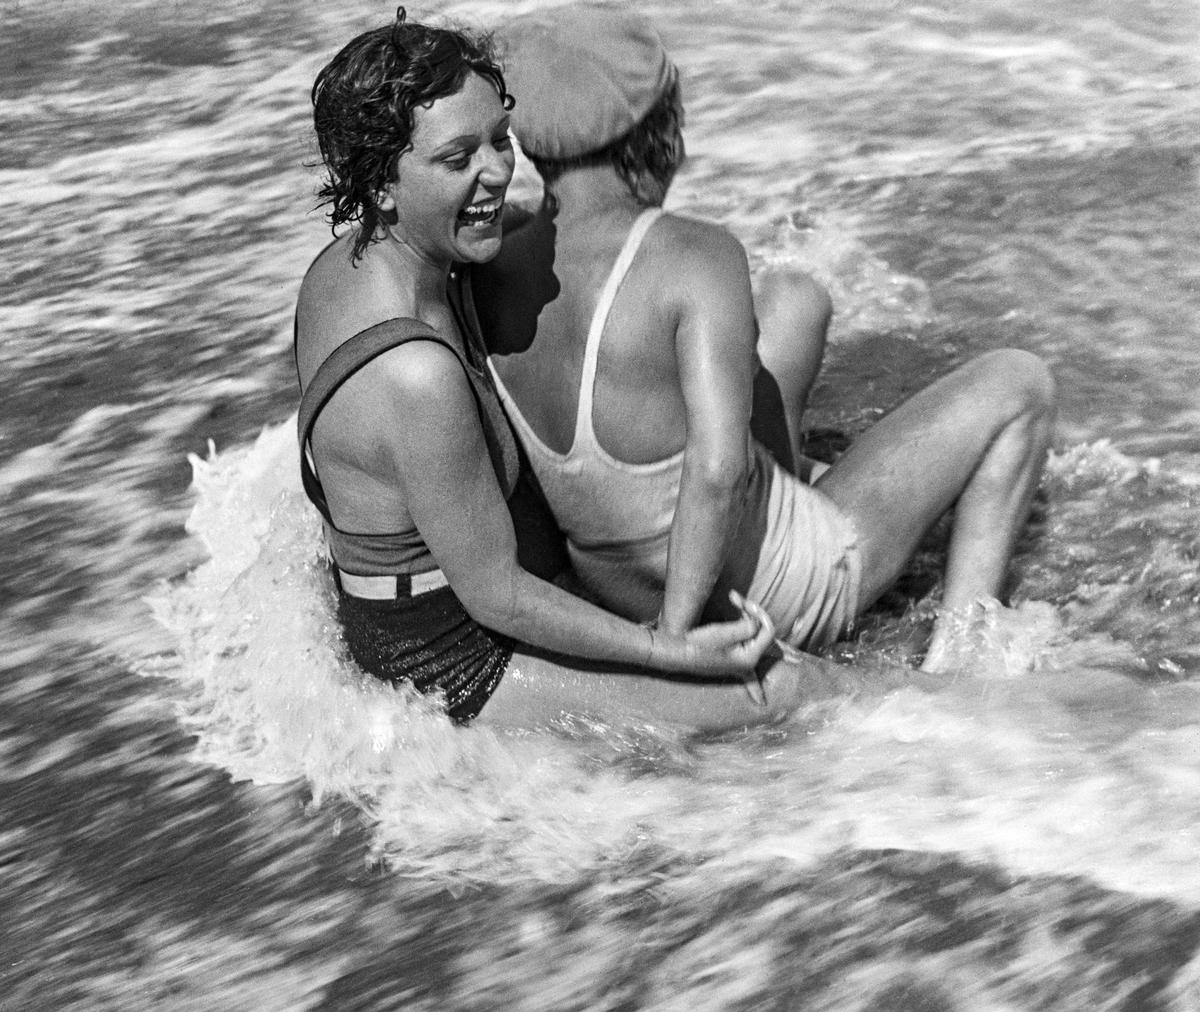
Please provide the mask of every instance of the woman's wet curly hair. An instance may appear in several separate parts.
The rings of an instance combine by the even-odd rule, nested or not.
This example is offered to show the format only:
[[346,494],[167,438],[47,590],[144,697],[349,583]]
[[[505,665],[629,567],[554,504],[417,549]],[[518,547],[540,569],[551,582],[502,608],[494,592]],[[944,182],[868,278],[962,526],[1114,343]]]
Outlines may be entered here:
[[684,119],[678,75],[676,73],[655,104],[639,123],[623,136],[596,151],[564,160],[552,160],[531,156],[530,160],[545,183],[551,184],[570,168],[609,163],[624,180],[632,195],[641,203],[646,204],[643,181],[647,176],[656,183],[657,194],[665,193],[680,164],[681,156],[678,140]]
[[333,230],[347,222],[360,224],[351,255],[356,262],[375,238],[381,215],[376,205],[377,195],[395,176],[397,159],[411,148],[415,109],[458,92],[469,72],[478,74],[493,84],[507,109],[513,105],[488,36],[473,36],[466,32],[406,22],[404,7],[399,7],[394,24],[363,33],[346,45],[319,73],[312,88],[315,129],[327,176],[318,193],[319,205],[330,204],[326,216]]

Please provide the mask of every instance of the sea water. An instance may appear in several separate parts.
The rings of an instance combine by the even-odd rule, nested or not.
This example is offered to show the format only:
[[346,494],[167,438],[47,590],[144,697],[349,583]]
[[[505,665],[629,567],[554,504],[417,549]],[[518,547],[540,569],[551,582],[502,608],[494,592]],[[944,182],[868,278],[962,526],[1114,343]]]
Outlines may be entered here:
[[[864,673],[862,692],[815,701],[782,725],[711,738],[571,718],[536,734],[453,728],[426,702],[361,678],[339,646],[316,518],[297,488],[290,327],[298,279],[328,234],[319,217],[307,90],[324,59],[391,11],[362,3],[68,3],[6,6],[0,31],[0,192],[8,213],[0,249],[5,408],[0,424],[0,507],[6,546],[0,697],[0,1008],[1192,1009],[1200,1007],[1200,394],[1200,140],[1200,6],[1190,3],[663,2],[639,5],[658,23],[683,76],[689,158],[667,206],[722,222],[746,244],[754,274],[796,267],[820,277],[837,304],[826,365],[808,421],[851,436],[928,379],[988,348],[1017,346],[1041,353],[1058,377],[1063,402],[1054,453],[1013,567],[1013,608],[998,614],[975,666],[935,684],[910,680],[937,597],[937,543],[834,657]],[[412,8],[409,17],[489,25],[535,4],[474,3]]]

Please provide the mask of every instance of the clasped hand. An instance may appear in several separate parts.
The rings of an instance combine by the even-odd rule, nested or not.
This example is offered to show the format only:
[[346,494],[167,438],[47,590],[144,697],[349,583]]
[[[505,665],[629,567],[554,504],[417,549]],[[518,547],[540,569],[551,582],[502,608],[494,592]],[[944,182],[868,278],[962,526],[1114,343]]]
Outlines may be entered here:
[[737,619],[698,626],[678,634],[650,626],[653,641],[652,652],[659,667],[691,674],[717,678],[740,674],[749,694],[757,705],[766,706],[766,700],[756,672],[757,665],[775,641],[775,628],[769,616],[757,603],[747,600],[735,591],[730,591],[730,600],[742,613]]

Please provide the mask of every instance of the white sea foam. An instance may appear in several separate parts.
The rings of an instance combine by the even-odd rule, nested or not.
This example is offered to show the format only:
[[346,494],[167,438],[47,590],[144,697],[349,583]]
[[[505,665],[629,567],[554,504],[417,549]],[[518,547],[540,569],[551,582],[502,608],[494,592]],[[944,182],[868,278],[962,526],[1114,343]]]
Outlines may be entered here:
[[[1151,978],[1186,959],[1194,925],[1200,663],[1195,369],[1198,58],[1193,7],[1159,2],[906,4],[720,0],[647,3],[682,70],[690,157],[671,196],[671,209],[723,222],[747,245],[754,270],[796,266],[816,272],[836,294],[835,341],[878,329],[963,356],[1006,342],[1040,351],[1055,365],[1063,397],[1060,442],[1016,566],[1016,608],[997,614],[978,662],[934,692],[907,688],[824,701],[779,728],[702,741],[576,720],[533,734],[454,729],[426,703],[361,678],[340,649],[315,515],[296,492],[291,424],[239,445],[295,406],[287,344],[298,278],[328,234],[317,219],[308,91],[317,67],[354,33],[392,16],[369,3],[165,6],[144,0],[16,6],[0,43],[4,62],[0,332],[9,410],[0,424],[0,511],[6,536],[0,759],[13,784],[0,841],[6,934],[19,947],[5,978],[16,1005],[336,1007],[367,1003],[372,986],[423,989],[411,1008],[648,1007],[702,1009],[793,1004],[817,1012],[898,1006],[910,981],[931,983],[931,1008],[1122,1008],[1153,1001]],[[376,854],[398,873],[349,882],[327,862],[356,859],[358,834],[330,840],[342,803],[301,819],[295,799],[306,788],[319,800],[351,798],[369,818]],[[866,630],[846,656],[883,675],[919,648],[930,600]],[[491,23],[556,0],[482,0],[408,11]],[[1160,1003],[1196,1008],[1198,962],[1193,958]],[[189,538],[185,454],[210,436],[222,449],[197,465]],[[1183,909],[1097,894],[1099,884],[1183,901]],[[193,740],[163,716],[175,700],[207,771],[183,765]],[[135,656],[161,677],[136,683],[112,657]],[[851,852],[856,847],[927,848],[896,860]],[[304,788],[230,789],[223,774]],[[139,600],[162,577],[160,627]],[[437,885],[494,885],[449,904]],[[1052,879],[1001,882],[1005,872],[1047,871]],[[996,862],[970,872],[940,852]],[[227,882],[217,918],[205,884]]]
[[[317,799],[332,794],[356,799],[374,819],[376,850],[403,873],[453,881],[573,878],[584,869],[652,847],[729,869],[782,857],[806,866],[845,846],[953,852],[992,860],[1014,871],[1077,874],[1133,892],[1200,900],[1200,872],[1193,861],[1200,819],[1200,694],[1188,683],[1149,690],[1129,677],[1138,660],[1128,645],[1068,627],[1056,607],[1035,601],[1000,613],[976,665],[933,692],[905,688],[877,697],[827,701],[770,734],[748,733],[723,742],[691,743],[645,728],[613,728],[568,721],[560,729],[516,734],[453,727],[426,702],[363,678],[341,652],[316,516],[297,490],[292,426],[266,430],[255,444],[194,462],[197,500],[188,528],[207,545],[210,560],[158,598],[157,614],[179,638],[179,652],[165,671],[187,690],[186,719],[200,736],[200,755],[240,776],[264,782],[305,778]],[[1136,481],[1147,469],[1104,446],[1068,452],[1052,466],[1060,475],[1103,474],[1118,485]]]

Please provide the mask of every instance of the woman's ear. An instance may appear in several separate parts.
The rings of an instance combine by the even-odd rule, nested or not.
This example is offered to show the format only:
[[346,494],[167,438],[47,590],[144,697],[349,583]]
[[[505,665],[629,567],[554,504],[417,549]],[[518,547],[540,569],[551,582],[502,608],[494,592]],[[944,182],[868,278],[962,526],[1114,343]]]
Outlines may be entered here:
[[394,184],[386,184],[376,193],[374,202],[380,218],[386,225],[393,226],[398,222],[397,204],[394,192]]
[[396,209],[396,201],[391,184],[387,184],[376,192],[374,202],[379,211],[385,214],[394,213]]

